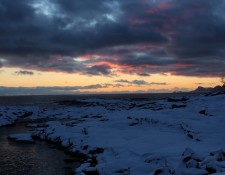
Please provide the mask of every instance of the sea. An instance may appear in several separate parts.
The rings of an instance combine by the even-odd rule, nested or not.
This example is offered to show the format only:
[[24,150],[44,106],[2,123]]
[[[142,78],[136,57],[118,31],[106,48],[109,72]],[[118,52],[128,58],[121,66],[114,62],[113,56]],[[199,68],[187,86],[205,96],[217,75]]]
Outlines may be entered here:
[[36,105],[47,104],[51,104],[55,102],[64,101],[80,100],[91,99],[130,99],[143,100],[141,99],[155,100],[180,96],[195,96],[198,94],[194,93],[142,93],[134,94],[136,93],[131,93],[129,94],[97,94],[67,95],[30,95],[4,96],[0,96],[0,104],[1,106],[20,105]]

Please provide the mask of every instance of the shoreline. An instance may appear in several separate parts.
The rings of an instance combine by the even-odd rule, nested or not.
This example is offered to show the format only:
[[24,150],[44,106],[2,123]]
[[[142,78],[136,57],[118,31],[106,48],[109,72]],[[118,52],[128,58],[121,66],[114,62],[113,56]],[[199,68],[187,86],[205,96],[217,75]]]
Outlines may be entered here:
[[[66,175],[73,175],[75,167],[80,167],[79,159],[72,154],[71,154],[63,147],[56,143],[47,140],[43,140],[32,137],[32,140],[23,136],[22,139],[17,140],[17,137],[25,135],[31,135],[32,130],[30,129],[33,128],[28,126],[31,122],[27,121],[18,121],[13,124],[15,125],[5,126],[0,126],[1,138],[1,144],[8,145],[5,154],[11,150],[10,154],[5,157],[2,157],[1,161],[1,165],[0,167],[4,165],[5,161],[10,162],[10,157],[15,157],[13,161],[17,163],[15,166],[7,163],[4,167],[0,172],[2,173],[6,171],[9,173],[12,171],[17,172],[22,172],[26,174],[25,171],[31,173],[38,172],[42,174],[45,172],[49,174],[55,174],[56,170],[52,167],[54,163],[48,163],[49,160],[55,161],[54,157],[58,157],[57,162],[61,162],[61,167],[55,167],[58,171]],[[47,170],[43,170],[35,168],[43,165],[45,161],[48,166]],[[49,154],[49,158],[43,158],[40,156],[44,154],[47,155]],[[38,124],[42,124],[38,121],[38,122],[31,121],[33,125],[34,123]],[[10,155],[16,150],[20,152],[15,152],[15,156]],[[0,145],[0,150],[3,151],[4,147],[2,148]],[[43,163],[38,161],[39,159],[44,161]],[[17,161],[16,155],[20,156]],[[34,149],[36,150],[34,156],[33,153]],[[51,156],[54,152],[54,156],[52,159]],[[37,165],[33,164],[34,161],[36,161]],[[25,165],[21,163],[26,162]]]
[[186,93],[142,93],[112,94],[85,94],[79,95],[81,94],[73,95],[30,95],[10,96],[0,96],[0,106],[5,106],[26,105],[46,105],[51,104],[58,101],[69,100],[73,101],[72,100],[76,99],[80,100],[85,99],[130,99],[144,99],[157,100],[162,98],[180,96],[195,96],[200,94],[198,93],[184,92]]
[[[160,100],[138,99],[87,99],[71,101],[61,101],[60,106],[48,107],[38,106],[25,106],[19,108],[7,107],[11,114],[26,116],[22,119],[33,121],[42,118],[46,126],[36,127],[32,133],[32,137],[61,145],[65,151],[82,159],[80,167],[75,170],[75,173],[87,175],[89,173],[102,174],[109,173],[116,174],[137,173],[145,175],[150,173],[155,174],[162,172],[169,174],[189,172],[189,174],[200,173],[225,172],[222,167],[218,163],[225,162],[225,158],[221,157],[225,152],[223,150],[225,143],[222,138],[224,125],[220,122],[223,118],[223,104],[225,104],[225,95],[220,95],[216,96],[186,96],[168,97]],[[213,161],[207,163],[206,159],[213,159]],[[28,115],[32,110],[32,114]]]

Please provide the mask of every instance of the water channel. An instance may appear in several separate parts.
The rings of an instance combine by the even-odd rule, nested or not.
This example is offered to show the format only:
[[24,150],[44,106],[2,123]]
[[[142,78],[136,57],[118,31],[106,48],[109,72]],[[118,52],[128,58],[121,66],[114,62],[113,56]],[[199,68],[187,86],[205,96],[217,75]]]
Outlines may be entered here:
[[73,174],[74,168],[79,164],[72,161],[67,160],[73,160],[73,158],[62,151],[54,147],[54,145],[41,141],[35,140],[35,143],[32,144],[30,143],[15,142],[6,138],[11,134],[21,133],[25,133],[30,132],[29,128],[25,127],[25,124],[17,124],[16,126],[4,127],[0,127],[0,175],[69,175]]

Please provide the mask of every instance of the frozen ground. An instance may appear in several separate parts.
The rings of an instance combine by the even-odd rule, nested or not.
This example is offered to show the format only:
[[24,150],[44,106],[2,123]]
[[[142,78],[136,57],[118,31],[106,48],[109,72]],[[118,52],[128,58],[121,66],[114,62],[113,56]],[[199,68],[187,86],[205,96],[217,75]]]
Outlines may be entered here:
[[100,99],[89,99],[81,101],[64,101],[51,107],[37,106],[0,106],[0,125],[6,125],[14,123],[18,120],[36,121],[43,122],[29,124],[29,127],[34,128],[32,136],[46,140],[50,140],[61,144],[69,150],[83,155],[81,166],[76,171],[77,174],[126,175],[167,175],[171,174],[182,175],[225,174],[225,95],[219,95],[215,96],[203,96],[186,98],[180,97],[154,101],[149,100],[119,99],[114,100]]

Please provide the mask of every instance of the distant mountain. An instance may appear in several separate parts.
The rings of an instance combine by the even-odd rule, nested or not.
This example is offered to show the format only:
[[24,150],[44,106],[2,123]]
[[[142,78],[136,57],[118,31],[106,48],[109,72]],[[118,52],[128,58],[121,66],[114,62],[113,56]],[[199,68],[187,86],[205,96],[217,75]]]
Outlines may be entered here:
[[200,87],[196,87],[198,88],[191,92],[196,93],[208,93],[212,91],[214,89],[210,87],[206,87],[198,86]]
[[221,86],[217,85],[219,86],[215,86],[214,88],[208,87],[203,87],[199,86],[198,88],[193,91],[190,92],[197,93],[203,93],[207,95],[208,96],[212,96],[216,95],[225,94],[225,85]]
[[225,85],[221,86],[218,86],[214,87],[212,91],[205,95],[209,96],[213,96],[223,94],[225,94]]

